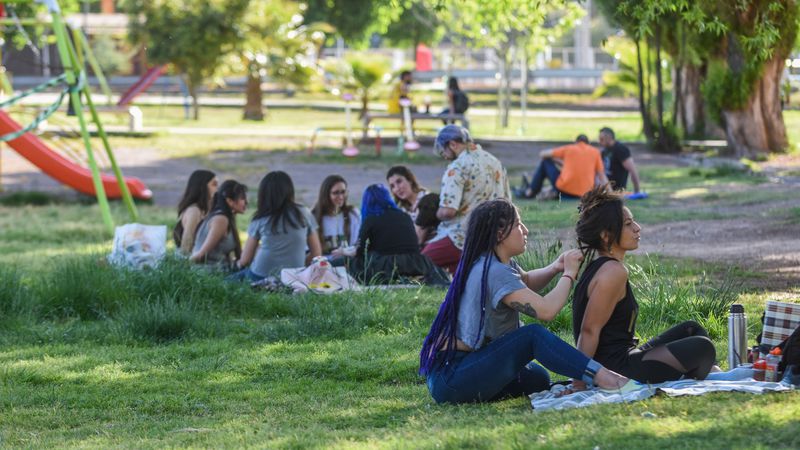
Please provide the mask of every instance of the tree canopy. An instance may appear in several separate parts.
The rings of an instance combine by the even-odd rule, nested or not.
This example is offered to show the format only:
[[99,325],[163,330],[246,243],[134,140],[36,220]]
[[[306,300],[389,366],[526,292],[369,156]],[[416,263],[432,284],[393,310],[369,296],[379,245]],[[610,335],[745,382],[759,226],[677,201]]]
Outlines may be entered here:
[[250,0],[129,0],[125,5],[125,9],[131,16],[129,36],[132,42],[146,46],[148,59],[155,64],[171,64],[180,73],[186,75],[187,85],[194,102],[194,117],[198,117],[197,89],[205,79],[213,75],[226,53],[232,50],[236,43],[243,39],[241,25]]

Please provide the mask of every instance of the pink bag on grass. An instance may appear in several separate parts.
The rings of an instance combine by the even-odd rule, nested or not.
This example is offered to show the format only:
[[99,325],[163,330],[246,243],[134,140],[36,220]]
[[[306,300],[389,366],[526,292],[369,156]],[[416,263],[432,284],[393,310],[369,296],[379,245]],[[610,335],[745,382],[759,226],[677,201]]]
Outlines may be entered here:
[[302,268],[281,269],[280,278],[281,283],[292,288],[295,293],[301,293],[309,291],[326,294],[346,290],[355,290],[359,287],[356,281],[349,275],[344,267],[333,267],[325,257],[316,257],[308,267]]

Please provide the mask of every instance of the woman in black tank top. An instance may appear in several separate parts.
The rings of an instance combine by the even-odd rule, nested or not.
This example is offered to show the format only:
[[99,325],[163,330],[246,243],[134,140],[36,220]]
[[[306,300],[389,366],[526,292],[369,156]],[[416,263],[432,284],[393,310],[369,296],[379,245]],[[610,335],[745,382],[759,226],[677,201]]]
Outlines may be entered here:
[[590,262],[582,274],[576,287],[573,299],[573,333],[578,349],[610,369],[641,382],[656,383],[687,377],[703,380],[714,366],[716,354],[714,347],[705,330],[696,322],[688,321],[675,326],[638,348],[635,336],[635,325],[638,313],[638,306],[629,282],[627,270],[623,263],[626,252],[638,249],[641,228],[633,219],[632,213],[623,204],[622,196],[606,186],[601,186],[585,194],[581,200],[580,215],[576,228],[579,244]]

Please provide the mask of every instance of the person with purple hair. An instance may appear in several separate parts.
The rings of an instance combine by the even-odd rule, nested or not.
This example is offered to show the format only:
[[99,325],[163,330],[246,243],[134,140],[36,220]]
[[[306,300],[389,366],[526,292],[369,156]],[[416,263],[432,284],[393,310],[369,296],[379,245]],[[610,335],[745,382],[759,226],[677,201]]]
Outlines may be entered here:
[[[520,326],[520,313],[546,321],[552,320],[565,305],[582,259],[580,250],[567,250],[548,266],[540,269],[525,271],[512,259],[526,251],[528,230],[522,222],[516,209],[507,199],[497,199],[482,203],[470,214],[463,251],[452,282],[420,352],[420,374],[426,377],[430,394],[437,403],[463,403],[493,401],[508,397],[526,395],[550,388],[550,378],[547,370],[606,389],[621,388],[629,379],[605,368],[537,323]],[[560,273],[562,274],[554,288],[543,297],[537,293]]]
[[348,261],[349,272],[362,283],[375,284],[392,283],[404,278],[415,278],[420,277],[425,284],[446,285],[450,283],[446,273],[420,252],[416,231],[410,216],[401,210],[393,200],[387,188],[381,184],[373,184],[366,188],[362,197],[361,210],[362,223],[359,234],[356,256]]

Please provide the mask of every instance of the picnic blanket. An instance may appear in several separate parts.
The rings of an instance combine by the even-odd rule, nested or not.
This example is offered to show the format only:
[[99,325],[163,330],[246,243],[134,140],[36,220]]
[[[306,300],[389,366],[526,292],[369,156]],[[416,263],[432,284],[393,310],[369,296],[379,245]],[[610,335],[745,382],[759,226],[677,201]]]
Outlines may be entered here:
[[558,397],[557,395],[567,387],[562,385],[556,385],[550,390],[530,395],[532,407],[535,411],[558,410],[603,404],[629,402],[646,399],[655,395],[660,392],[670,396],[701,395],[712,392],[743,392],[757,394],[769,392],[778,392],[791,391],[794,387],[787,382],[759,382],[752,379],[752,371],[735,369],[734,371],[710,374],[708,379],[702,381],[690,379],[681,380],[649,385],[636,382],[619,391],[610,391],[598,389],[592,389]]

